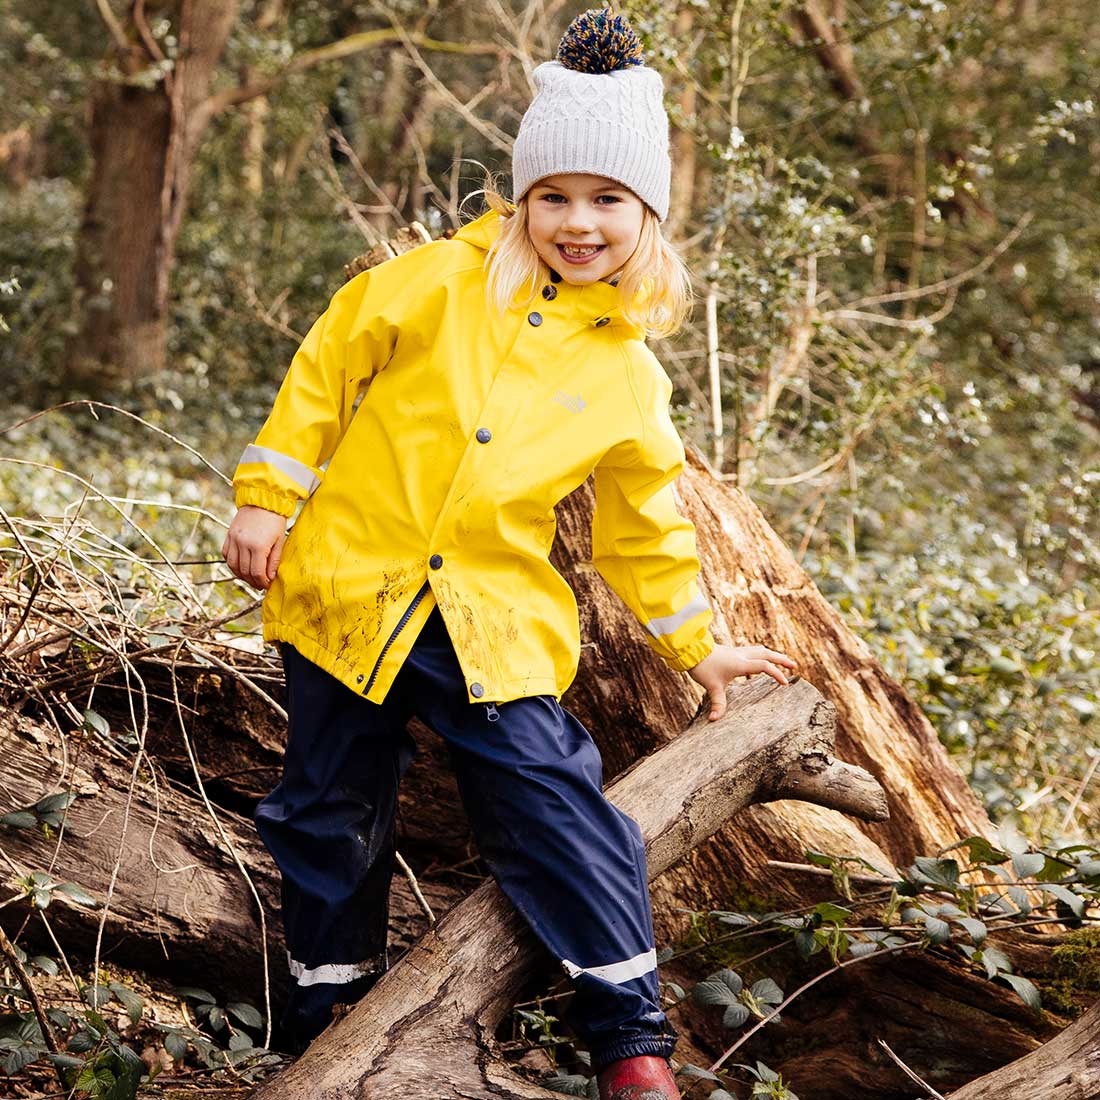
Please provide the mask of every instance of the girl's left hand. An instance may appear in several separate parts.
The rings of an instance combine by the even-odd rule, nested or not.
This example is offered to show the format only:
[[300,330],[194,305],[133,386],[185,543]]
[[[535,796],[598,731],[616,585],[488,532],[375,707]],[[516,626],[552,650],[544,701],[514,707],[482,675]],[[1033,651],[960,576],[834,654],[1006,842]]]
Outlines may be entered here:
[[778,682],[785,685],[789,682],[780,665],[792,670],[797,667],[795,661],[784,654],[761,645],[735,647],[718,643],[709,655],[688,671],[688,675],[707,690],[711,703],[709,720],[713,721],[723,716],[726,710],[726,685],[736,677],[753,675],[763,672],[771,676]]

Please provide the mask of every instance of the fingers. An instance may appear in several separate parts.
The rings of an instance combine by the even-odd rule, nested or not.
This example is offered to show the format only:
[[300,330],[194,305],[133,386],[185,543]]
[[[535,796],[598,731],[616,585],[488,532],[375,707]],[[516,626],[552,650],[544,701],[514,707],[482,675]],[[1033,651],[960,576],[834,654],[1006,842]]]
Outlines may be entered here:
[[281,560],[283,548],[286,538],[285,534],[278,539],[278,540],[272,548],[267,563],[266,578],[268,586],[274,580]]
[[715,721],[723,716],[727,708],[725,689],[718,690],[714,689],[709,691],[711,707],[709,717],[709,721]]
[[770,661],[764,661],[762,669],[765,672],[778,682],[784,685],[788,684],[789,680],[783,671],[774,663]]
[[254,588],[262,590],[268,588],[275,574],[282,548],[282,539],[277,545],[277,556],[273,552],[274,564],[269,566],[269,555],[265,547],[252,547],[231,533],[227,538],[223,551],[223,555],[230,570],[234,575]]
[[761,645],[759,646],[746,647],[751,651],[753,657],[758,657],[766,661],[770,661],[776,664],[782,664],[793,670],[797,667],[797,663],[791,658],[782,652],[773,650],[767,647]]

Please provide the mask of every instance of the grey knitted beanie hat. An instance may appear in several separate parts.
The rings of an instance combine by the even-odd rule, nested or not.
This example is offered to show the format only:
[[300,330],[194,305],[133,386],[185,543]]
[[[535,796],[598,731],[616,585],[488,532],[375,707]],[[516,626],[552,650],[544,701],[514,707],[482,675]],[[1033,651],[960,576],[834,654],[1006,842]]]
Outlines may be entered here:
[[557,60],[540,64],[534,71],[535,96],[522,119],[513,149],[513,201],[517,203],[532,185],[546,176],[570,173],[588,173],[608,177],[628,187],[664,221],[668,214],[671,170],[668,120],[663,104],[663,83],[659,73],[643,64],[640,41],[623,17],[595,8],[574,18],[558,45]]

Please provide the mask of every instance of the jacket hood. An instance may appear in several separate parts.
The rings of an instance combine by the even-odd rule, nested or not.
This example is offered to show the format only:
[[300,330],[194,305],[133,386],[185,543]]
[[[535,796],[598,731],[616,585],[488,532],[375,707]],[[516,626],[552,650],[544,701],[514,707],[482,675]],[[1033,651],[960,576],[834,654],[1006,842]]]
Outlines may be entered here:
[[[592,325],[604,318],[610,318],[613,327],[626,329],[639,338],[644,339],[644,331],[626,319],[623,313],[618,288],[603,280],[584,286],[574,286],[563,279],[559,287],[568,286],[577,299],[577,309],[584,315],[590,314]],[[462,227],[454,235],[454,239],[459,239],[487,252],[500,234],[500,216],[496,211],[490,210]]]

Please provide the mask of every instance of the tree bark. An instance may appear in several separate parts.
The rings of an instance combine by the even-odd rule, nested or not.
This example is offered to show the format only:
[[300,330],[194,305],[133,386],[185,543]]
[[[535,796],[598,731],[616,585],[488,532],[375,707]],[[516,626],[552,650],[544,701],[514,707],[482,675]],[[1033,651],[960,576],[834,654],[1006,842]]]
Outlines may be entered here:
[[[330,1027],[291,1068],[258,1090],[256,1100],[283,1100],[308,1095],[314,1100],[346,1100],[355,1097],[437,1100],[441,1096],[525,1100],[556,1095],[519,1077],[501,1057],[493,1035],[522,988],[546,963],[545,954],[495,883],[486,883],[448,914],[374,988],[350,1014]],[[714,724],[698,717],[691,727],[635,766],[606,790],[610,800],[638,822],[646,842],[649,875],[661,874],[748,804],[787,798],[803,799],[870,820],[881,820],[886,812],[881,790],[868,773],[833,758],[835,711],[807,681],[796,678],[782,687],[763,674],[731,690],[728,714]]]
[[[233,851],[252,881],[266,915],[269,967],[276,993],[286,981],[282,934],[278,919],[278,875],[249,821],[218,806],[217,826],[201,800],[143,768],[129,800],[130,762],[112,758],[97,745],[61,739],[56,732],[0,707],[0,757],[4,765],[4,783],[0,791],[0,813],[8,813],[56,792],[71,791],[79,795],[68,811],[60,844],[37,829],[0,828],[0,850],[21,875],[45,871],[56,881],[80,884],[100,905],[96,910],[56,901],[45,912],[66,950],[86,959],[94,955],[97,930],[117,862],[118,870],[100,954],[119,964],[208,987],[217,994],[262,1003],[264,965],[257,907]],[[397,876],[391,898],[391,947],[398,952],[410,946],[428,924],[405,879]],[[440,883],[421,885],[432,910],[440,913],[461,896],[461,891]],[[24,904],[0,910],[0,924],[12,937],[29,917]],[[40,939],[46,954],[54,953],[37,920],[27,923],[26,935]]]
[[1097,1100],[1100,1094],[1100,1003],[1097,1003],[1071,1026],[1040,1048],[1012,1063],[969,1083],[962,1088],[949,1094],[948,1100],[1084,1100]]
[[75,262],[75,278],[80,297],[81,325],[67,353],[67,382],[72,390],[100,390],[106,382],[136,379],[163,368],[169,283],[197,145],[210,114],[196,109],[208,96],[212,76],[237,13],[238,0],[171,0],[156,5],[156,15],[171,19],[178,41],[178,55],[166,73],[155,74],[155,66],[167,64],[159,46],[149,31],[142,2],[133,4],[125,30],[127,48],[115,43],[104,62],[108,74],[96,82],[90,102],[89,131],[93,164]]
[[[765,644],[795,658],[800,672],[838,709],[838,752],[875,775],[886,791],[890,820],[867,825],[840,813],[801,803],[778,802],[749,808],[652,886],[662,941],[675,942],[687,929],[689,919],[675,909],[732,908],[749,893],[765,898],[776,909],[805,900],[805,885],[768,865],[770,860],[801,862],[806,848],[863,856],[887,872],[968,835],[995,836],[990,820],[921,711],[827,602],[746,493],[716,481],[694,450],[678,483],[681,512],[695,522],[705,592],[715,612],[715,637],[733,644]],[[577,594],[584,644],[579,674],[565,701],[590,729],[604,756],[607,774],[614,774],[661,745],[682,728],[694,710],[701,691],[689,678],[669,670],[645,644],[645,634],[590,565],[591,492],[587,485],[559,506],[554,562]]]

